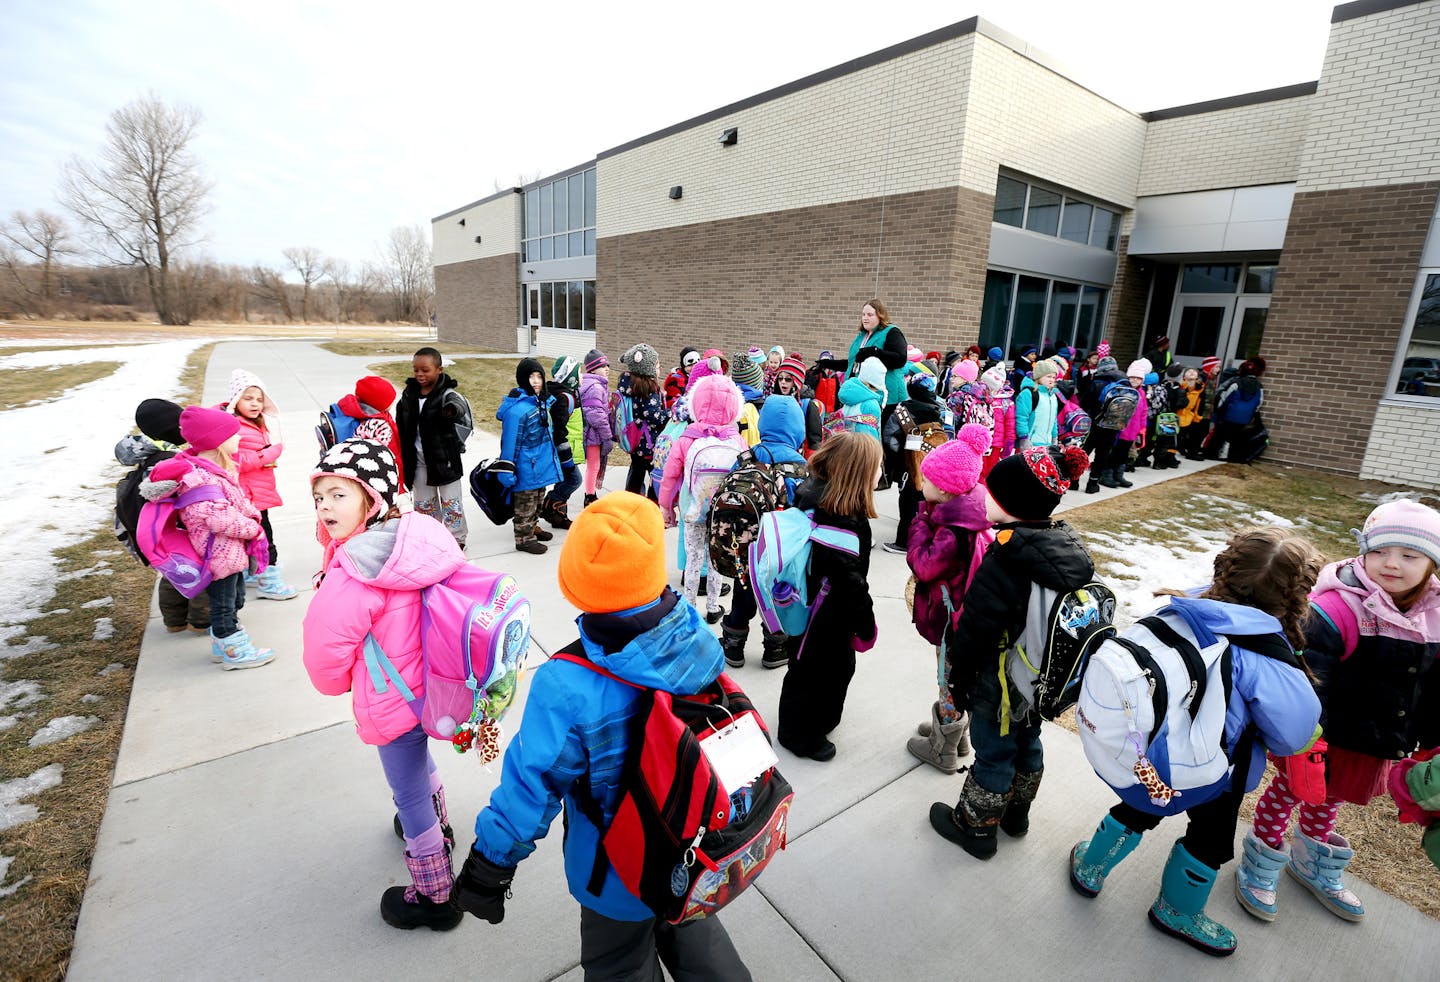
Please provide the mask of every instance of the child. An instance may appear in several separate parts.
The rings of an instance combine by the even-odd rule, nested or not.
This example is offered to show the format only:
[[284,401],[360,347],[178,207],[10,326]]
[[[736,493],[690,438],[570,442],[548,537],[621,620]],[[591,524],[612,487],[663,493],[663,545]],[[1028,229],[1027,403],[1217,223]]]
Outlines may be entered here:
[[458,392],[456,381],[442,371],[442,355],[434,347],[423,347],[416,352],[412,361],[413,377],[407,381],[399,405],[398,413],[404,484],[412,490],[416,510],[442,522],[463,551],[468,534],[468,525],[464,514],[465,474],[461,458],[467,438],[474,428],[470,404]]
[[1185,458],[1192,460],[1202,459],[1202,446],[1208,431],[1209,422],[1204,401],[1207,386],[1200,372],[1193,368],[1185,368],[1181,376],[1180,385],[1183,402],[1177,412],[1180,429],[1179,450]]
[[847,379],[840,385],[837,394],[844,429],[873,437],[878,443],[881,433],[880,424],[886,391],[886,368],[878,358],[867,358],[861,364],[857,374]]
[[399,479],[394,458],[385,446],[354,438],[327,450],[310,479],[317,516],[317,536],[324,548],[321,580],[303,622],[303,663],[314,687],[325,696],[350,694],[357,732],[362,742],[375,746],[396,806],[412,885],[388,887],[381,896],[381,915],[387,924],[407,930],[422,926],[441,931],[454,928],[464,915],[449,903],[453,880],[450,855],[454,837],[447,823],[444,791],[417,716],[395,685],[373,679],[367,664],[367,645],[374,642],[386,653],[405,685],[417,696],[423,695],[420,590],[448,577],[466,563],[453,537],[433,518],[413,511],[400,516],[395,505]]
[[993,537],[985,513],[985,488],[978,483],[983,461],[990,450],[991,435],[982,424],[970,423],[961,427],[957,439],[932,450],[921,462],[924,498],[910,526],[907,561],[916,579],[913,620],[922,637],[936,646],[939,697],[932,707],[930,723],[919,726],[919,736],[906,741],[911,755],[947,774],[957,772],[959,757],[969,754],[968,714],[955,707],[948,684],[955,627],[976,561]]
[[1016,414],[1013,389],[1009,385],[1004,361],[1000,361],[981,373],[980,378],[989,395],[993,424],[991,450],[982,467],[982,484],[999,460],[1014,453],[1016,438]]
[[1041,448],[1047,447],[1057,442],[1057,427],[1059,404],[1055,389],[1060,369],[1053,359],[1041,359],[1033,364],[1030,374],[1024,377],[1015,399],[1016,411],[1016,445],[1019,450],[1033,446]]
[[[630,493],[617,491],[578,515],[561,551],[557,575],[562,594],[582,612],[578,620],[584,655],[618,680],[562,660],[549,660],[534,673],[520,730],[507,748],[500,783],[475,821],[476,837],[455,884],[458,907],[493,924],[501,923],[517,865],[530,855],[563,805],[565,814],[564,863],[570,894],[580,905],[581,960],[585,978],[660,979],[662,960],[674,978],[747,980],[751,978],[717,916],[706,917],[674,928],[629,892],[599,849],[601,829],[588,816],[597,808],[607,826],[619,805],[622,770],[628,759],[644,685],[680,695],[696,692],[716,678],[722,667],[721,648],[694,610],[666,586],[662,518],[652,502]],[[599,873],[598,890],[588,888]]]
[[781,364],[786,358],[786,353],[784,348],[778,344],[771,347],[766,355],[763,371],[764,379],[763,391],[767,394],[772,391],[775,378]]
[[758,414],[765,401],[768,386],[762,369],[763,354],[760,361],[753,360],[753,355],[759,355],[759,348],[752,348],[750,357],[738,352],[731,366],[730,376],[741,392],[744,404],[737,424],[738,430],[747,445],[753,447],[760,442],[758,423]]
[[[390,411],[396,401],[396,388],[387,380],[378,376],[366,376],[356,381],[353,393],[342,397],[334,406],[339,412],[357,421],[353,435],[386,445],[398,461],[403,458],[398,425]],[[402,480],[399,492],[404,493],[406,489]]]
[[[777,735],[779,743],[796,756],[824,762],[833,759],[838,751],[827,736],[840,722],[850,681],[855,671],[855,652],[870,650],[876,642],[877,628],[867,578],[872,541],[869,520],[876,517],[873,494],[883,466],[880,442],[858,433],[843,432],[830,435],[809,462],[811,476],[796,490],[795,507],[812,509],[816,523],[855,532],[859,539],[858,556],[813,543],[810,560],[808,594],[815,604],[804,636],[787,638],[790,660],[780,696]],[[829,590],[822,600],[820,586],[828,581]]]
[[1108,460],[1108,468],[1102,467],[1102,471],[1109,469],[1111,484],[1107,485],[1103,473],[1100,479],[1102,486],[1126,488],[1133,487],[1133,483],[1126,479],[1125,473],[1135,469],[1130,460],[1130,450],[1138,443],[1143,444],[1150,415],[1145,379],[1150,373],[1150,363],[1143,358],[1132,363],[1127,370],[1127,380],[1137,395],[1137,402],[1127,425],[1119,432]]
[[[1083,492],[1090,494],[1098,493],[1101,486],[1112,487],[1122,486],[1111,477],[1111,460],[1116,454],[1116,446],[1121,432],[1129,425],[1136,404],[1133,388],[1127,378],[1119,373],[1117,361],[1105,356],[1099,362],[1088,383],[1080,388],[1081,407],[1092,417],[1092,430],[1084,448],[1093,452],[1093,468]],[[1120,455],[1119,480],[1125,481],[1123,469],[1124,455]]]
[[924,372],[907,375],[907,399],[900,403],[886,423],[886,441],[891,454],[905,462],[898,493],[899,514],[895,541],[881,544],[886,553],[906,554],[910,525],[922,498],[920,487],[920,463],[932,448],[924,444],[918,428],[926,423],[940,423],[947,435],[954,433],[952,412],[936,397],[934,376]]
[[686,392],[690,373],[694,366],[700,359],[700,352],[695,348],[687,346],[681,349],[679,365],[667,376],[664,385],[665,406],[667,411],[673,408],[675,401]]
[[258,512],[240,486],[233,464],[233,454],[238,450],[240,421],[234,416],[220,410],[191,406],[181,413],[178,426],[189,448],[152,468],[150,480],[140,488],[146,499],[155,500],[173,492],[177,495],[206,484],[221,489],[222,498],[195,502],[179,511],[193,549],[202,557],[208,555],[213,578],[207,589],[210,609],[211,660],[226,670],[256,668],[274,659],[272,649],[257,649],[235,618],[245,599],[244,572],[268,554]]
[[278,419],[278,409],[259,378],[245,369],[233,369],[229,382],[229,399],[222,409],[226,409],[240,420],[240,444],[234,460],[240,484],[260,513],[260,521],[269,545],[268,566],[257,578],[257,598],[281,601],[295,598],[299,591],[285,583],[278,561],[278,550],[268,511],[284,504],[278,493],[274,471],[283,448]]
[[[638,425],[640,442],[630,453],[631,461],[625,489],[635,494],[646,494],[646,478],[652,467],[655,442],[668,423],[668,415],[657,375],[659,354],[656,348],[641,342],[627,350],[619,360],[629,369],[620,379],[617,389],[620,398],[630,400],[634,419]],[[656,492],[652,483],[647,496],[654,500]]]
[[821,404],[825,413],[834,413],[839,405],[837,396],[838,376],[832,352],[822,349],[815,364],[807,372],[806,383],[815,393],[815,397]]
[[552,438],[561,470],[561,478],[547,493],[541,505],[540,516],[556,529],[564,530],[570,527],[571,521],[568,517],[568,501],[583,481],[576,461],[584,459],[582,419],[575,411],[578,406],[578,389],[581,363],[567,354],[556,359],[551,368],[551,379],[546,382],[546,391],[551,400],[549,409]]
[[[1237,772],[1229,789],[1188,809],[1186,834],[1172,847],[1162,876],[1160,893],[1148,914],[1153,926],[1211,955],[1224,956],[1236,950],[1235,935],[1228,929],[1203,912],[1221,866],[1233,858],[1235,826],[1244,794],[1258,785],[1264,769],[1266,747],[1280,756],[1301,752],[1318,738],[1319,704],[1301,667],[1262,653],[1268,645],[1278,645],[1282,653],[1305,642],[1301,629],[1308,594],[1321,561],[1313,546],[1283,529],[1267,528],[1238,533],[1214,561],[1214,582],[1197,598],[1174,595],[1169,603],[1184,607],[1218,636],[1229,636],[1233,683],[1223,733],[1226,753]],[[1123,802],[1112,808],[1089,839],[1078,843],[1071,852],[1071,886],[1089,899],[1099,894],[1109,873],[1138,845],[1143,833],[1156,827],[1163,817]],[[1240,752],[1242,739],[1253,747],[1248,756]]]
[[1033,712],[1020,719],[1010,718],[1001,655],[1011,639],[1022,636],[1032,584],[1065,592],[1084,586],[1094,577],[1094,566],[1078,534],[1064,522],[1050,517],[1064,493],[1080,480],[1088,462],[1082,449],[1067,447],[1018,451],[995,465],[986,484],[985,517],[996,525],[996,535],[966,592],[964,608],[947,651],[953,654],[948,684],[955,709],[971,711],[970,734],[976,755],[956,806],[936,801],[928,813],[932,828],[976,858],[988,861],[997,850],[997,826],[1013,837],[1024,835],[1029,829],[1029,811],[1044,773],[1040,718]]
[[[793,398],[768,398],[759,415],[760,442],[754,450],[754,457],[763,464],[792,464],[804,469],[806,460],[800,449],[805,438],[799,405]],[[747,578],[741,576],[737,581],[730,611],[723,617],[721,642],[726,662],[731,668],[742,668],[745,663],[744,651],[749,632],[749,623],[757,610],[755,596]],[[769,669],[780,668],[787,664],[789,657],[784,635],[766,630],[763,635],[762,667]],[[787,504],[792,503],[798,481],[786,476]]]
[[1305,661],[1316,676],[1328,749],[1327,793],[1322,803],[1299,802],[1299,826],[1287,855],[1283,836],[1296,803],[1286,771],[1279,772],[1260,797],[1236,881],[1236,894],[1247,911],[1268,922],[1276,917],[1278,876],[1281,866],[1315,895],[1324,907],[1344,919],[1357,922],[1365,916],[1363,904],[1341,879],[1354,853],[1348,840],[1334,831],[1340,803],[1364,804],[1384,793],[1392,763],[1420,748],[1440,745],[1440,668],[1435,657],[1440,648],[1440,583],[1434,575],[1440,559],[1440,514],[1416,502],[1396,499],[1373,510],[1357,534],[1360,556],[1328,565],[1319,573],[1306,626]]
[[537,359],[525,358],[520,361],[515,372],[517,386],[502,400],[496,415],[502,426],[500,460],[512,462],[513,469],[499,471],[497,476],[502,485],[510,488],[514,512],[515,550],[536,555],[542,555],[548,550],[544,543],[553,537],[552,533],[538,526],[538,519],[546,488],[560,480],[560,462],[556,451],[550,416],[551,398],[546,391],[544,367]]
[[614,445],[614,439],[610,409],[609,374],[609,361],[598,349],[591,349],[584,361],[584,371],[580,383],[580,402],[583,424],[585,460],[584,493],[583,505],[587,507],[598,499],[598,490],[603,484],[608,456]]
[[1216,393],[1214,411],[1214,430],[1207,445],[1207,456],[1217,460],[1224,451],[1229,462],[1246,462],[1254,456],[1248,454],[1243,435],[1255,419],[1263,402],[1263,388],[1261,377],[1266,369],[1266,361],[1259,357],[1243,361],[1237,376],[1221,382]]
[[[741,392],[728,377],[708,375],[693,383],[687,396],[693,421],[675,442],[667,457],[658,498],[667,528],[677,524],[677,498],[683,526],[683,537],[687,561],[684,567],[684,590],[686,600],[694,605],[708,551],[706,520],[712,495],[737,458],[747,447],[736,426],[742,403]],[[719,603],[718,575],[707,576],[704,592],[707,623],[719,623],[724,612]]]
[[[823,438],[823,417],[825,410],[813,390],[805,383],[806,372],[803,361],[797,356],[792,355],[783,359],[775,375],[771,393],[796,399],[802,411],[804,439],[800,449],[807,458],[818,448]],[[763,423],[761,427],[762,443],[765,437]]]

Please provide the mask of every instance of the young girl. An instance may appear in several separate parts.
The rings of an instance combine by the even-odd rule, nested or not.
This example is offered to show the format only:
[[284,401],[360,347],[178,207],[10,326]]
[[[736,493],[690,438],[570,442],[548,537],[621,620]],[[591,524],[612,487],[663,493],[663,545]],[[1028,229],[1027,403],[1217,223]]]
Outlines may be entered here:
[[[658,500],[668,528],[677,525],[677,498],[684,524],[683,535],[687,561],[684,568],[684,598],[693,605],[700,587],[701,571],[709,552],[706,523],[710,501],[720,481],[747,446],[736,425],[743,404],[739,388],[726,376],[708,375],[693,382],[686,396],[693,421],[675,442],[666,459]],[[704,591],[707,623],[718,623],[725,612],[719,605],[720,590],[718,574],[707,576]]]
[[[625,490],[638,494],[646,494],[646,478],[652,467],[655,442],[670,420],[658,376],[659,353],[654,347],[641,342],[627,350],[620,359],[627,370],[616,387],[621,399],[630,399],[634,419],[640,428],[639,442],[630,453],[631,463],[627,477]],[[647,496],[655,501],[656,491],[652,481]]]
[[983,465],[981,478],[983,482],[998,461],[1014,452],[1016,437],[1016,413],[1013,390],[1008,383],[1006,368],[1002,360],[980,374],[980,380],[989,393],[993,423],[991,450]]
[[935,801],[928,815],[933,829],[978,859],[991,859],[997,850],[997,826],[1014,838],[1028,833],[1029,811],[1044,773],[1040,718],[1032,712],[1013,719],[1002,676],[1004,661],[999,657],[1012,639],[1023,635],[1032,584],[1062,592],[1077,589],[1093,579],[1094,566],[1078,534],[1067,523],[1050,519],[1065,492],[1081,479],[1088,462],[1084,452],[1075,447],[1022,450],[995,465],[986,484],[985,518],[996,525],[996,534],[967,590],[963,610],[947,650],[953,655],[947,682],[955,708],[971,712],[970,734],[976,756],[956,805]]
[[281,601],[293,599],[299,591],[285,583],[278,561],[278,550],[268,511],[283,504],[277,489],[274,471],[283,449],[278,417],[278,409],[259,378],[246,370],[238,368],[232,371],[229,383],[229,399],[223,407],[240,419],[239,450],[233,455],[239,482],[260,514],[260,521],[269,544],[268,567],[258,578],[257,598]]
[[516,550],[537,555],[547,552],[546,543],[554,534],[538,526],[538,520],[547,487],[561,480],[561,467],[555,443],[550,411],[553,397],[547,392],[544,366],[534,358],[523,358],[515,370],[516,385],[502,401],[495,416],[502,424],[500,458],[513,464],[512,469],[498,473],[501,483],[511,489],[514,510],[513,523]]
[[881,417],[886,395],[886,372],[884,364],[877,358],[867,358],[860,366],[858,373],[842,383],[837,393],[845,430],[868,435],[879,441],[881,434]]
[[[1307,749],[1319,735],[1319,703],[1291,648],[1305,645],[1302,627],[1308,594],[1322,561],[1310,544],[1282,529],[1264,528],[1238,533],[1215,559],[1213,582],[1198,598],[1174,594],[1169,603],[1205,625],[1214,635],[1229,637],[1233,681],[1224,730],[1225,750],[1237,772],[1228,790],[1188,809],[1186,834],[1174,844],[1162,875],[1160,892],[1148,915],[1153,926],[1213,956],[1233,954],[1237,941],[1231,931],[1203,912],[1221,866],[1232,858],[1236,820],[1244,794],[1258,785],[1264,770],[1266,748],[1285,756]],[[1071,887],[1091,899],[1099,895],[1107,875],[1138,845],[1143,833],[1156,827],[1163,816],[1122,802],[1111,809],[1090,838],[1077,844],[1071,852]],[[1242,742],[1253,745],[1247,758],[1239,753]]]
[[1283,867],[1337,917],[1356,922],[1364,917],[1363,903],[1343,884],[1342,875],[1354,855],[1348,840],[1334,831],[1340,803],[1364,804],[1384,793],[1391,764],[1419,748],[1440,744],[1440,584],[1434,573],[1440,558],[1440,513],[1410,500],[1397,500],[1376,507],[1357,534],[1361,555],[1324,567],[1311,595],[1311,614],[1306,626],[1305,660],[1316,676],[1328,747],[1327,792],[1322,803],[1299,802],[1299,827],[1287,854],[1283,837],[1297,803],[1286,768],[1276,775],[1257,802],[1254,826],[1246,836],[1243,859],[1236,878],[1236,894],[1247,911],[1266,921],[1276,918],[1279,871]]
[[[256,649],[235,616],[245,602],[244,572],[264,559],[266,552],[260,514],[239,485],[232,458],[240,445],[240,422],[235,416],[219,410],[191,406],[180,413],[180,430],[189,448],[151,470],[150,486],[165,489],[168,481],[177,496],[206,484],[220,490],[220,498],[199,501],[179,511],[196,554],[208,557],[213,578],[207,590],[210,609],[211,658],[225,670],[254,668],[268,663],[275,657],[272,649]],[[142,486],[142,493],[153,500],[154,495]]]
[[932,707],[930,723],[919,726],[919,736],[906,742],[910,754],[946,773],[956,773],[959,757],[969,753],[968,714],[955,707],[947,682],[950,670],[950,648],[966,590],[978,560],[993,537],[985,512],[985,489],[978,483],[983,461],[990,448],[990,433],[982,424],[972,423],[962,426],[957,438],[927,453],[921,463],[923,501],[910,525],[907,560],[916,582],[912,619],[922,637],[937,647],[939,697]]
[[1024,377],[1016,401],[1016,444],[1021,450],[1030,447],[1047,447],[1057,442],[1057,422],[1060,403],[1055,390],[1059,375],[1059,367],[1053,359],[1043,359],[1034,363],[1030,374]]
[[797,355],[784,358],[777,370],[770,393],[792,397],[801,406],[804,438],[800,451],[808,457],[818,448],[823,437],[823,407],[813,390],[805,384],[806,369],[803,362]]
[[611,422],[609,394],[609,361],[598,349],[592,349],[585,358],[580,385],[580,404],[582,413],[585,455],[584,502],[585,507],[598,499],[598,490],[603,483],[608,455],[615,443]]
[[317,537],[325,549],[321,580],[303,623],[304,664],[313,686],[322,694],[338,696],[350,691],[358,735],[363,742],[377,747],[385,778],[391,789],[406,846],[404,857],[413,885],[388,887],[381,897],[381,917],[395,928],[449,930],[458,924],[463,914],[449,903],[453,880],[450,856],[453,838],[447,823],[444,792],[420,722],[394,684],[376,685],[367,666],[366,643],[378,643],[412,693],[423,695],[420,590],[449,576],[466,563],[457,543],[439,521],[414,511],[399,516],[395,504],[399,472],[390,450],[378,444],[352,438],[327,450],[310,479],[317,516]]
[[[804,635],[787,639],[790,658],[779,701],[777,735],[779,743],[796,756],[821,761],[833,760],[837,749],[827,736],[841,721],[848,686],[855,670],[855,652],[870,650],[876,642],[877,628],[867,578],[872,541],[869,519],[876,517],[873,494],[882,469],[882,451],[879,441],[857,433],[843,432],[830,435],[809,462],[810,477],[796,489],[795,506],[812,510],[816,523],[855,532],[859,539],[858,556],[814,543],[810,560],[808,594],[817,604]],[[829,592],[819,600],[821,582],[828,581]]]

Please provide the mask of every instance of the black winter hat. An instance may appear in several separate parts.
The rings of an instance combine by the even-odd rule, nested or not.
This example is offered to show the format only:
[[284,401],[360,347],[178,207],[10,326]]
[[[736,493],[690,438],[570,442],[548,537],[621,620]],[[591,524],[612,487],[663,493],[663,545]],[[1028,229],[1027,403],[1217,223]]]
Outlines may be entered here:
[[1172,379],[1179,378],[1182,374],[1184,370],[1184,366],[1176,362],[1172,362],[1165,370],[1166,377]]
[[517,386],[531,394],[529,378],[532,373],[539,372],[544,380],[547,375],[545,368],[539,360],[527,357],[520,360],[516,368],[515,375]]
[[366,518],[367,527],[381,520],[396,503],[400,481],[399,466],[388,447],[363,439],[353,438],[335,445],[325,452],[310,477],[311,483],[327,475],[345,478],[356,482],[363,486],[372,503]]
[[151,439],[167,442],[178,446],[186,442],[179,428],[179,419],[183,410],[181,406],[171,401],[153,398],[142,401],[136,409],[135,421],[142,434]]
[[1084,451],[1076,447],[1059,448],[1031,448],[1004,458],[995,465],[985,482],[988,493],[1004,511],[1020,520],[1037,521],[1048,519],[1058,505],[1064,493],[1079,481],[1088,466],[1088,458]]

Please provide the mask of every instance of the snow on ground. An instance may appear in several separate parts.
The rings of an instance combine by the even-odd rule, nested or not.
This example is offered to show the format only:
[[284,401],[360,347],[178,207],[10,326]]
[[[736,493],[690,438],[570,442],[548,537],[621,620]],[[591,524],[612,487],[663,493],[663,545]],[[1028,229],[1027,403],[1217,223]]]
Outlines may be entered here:
[[113,605],[113,598],[107,597],[98,598],[81,604],[81,609],[91,609],[109,606]]
[[[45,649],[46,643],[39,637],[13,647],[8,644],[53,596],[53,550],[71,544],[112,519],[114,486],[123,472],[112,456],[114,444],[132,430],[133,410],[143,398],[172,398],[189,354],[209,339],[188,339],[114,346],[67,346],[65,350],[0,355],[0,369],[45,369],[53,365],[103,361],[122,363],[110,376],[69,389],[48,402],[0,412],[0,441],[10,453],[6,507],[0,511],[0,533],[7,545],[7,589],[0,593],[0,659]],[[110,574],[103,561],[87,575]]]
[[102,617],[95,620],[94,625],[94,631],[92,636],[92,640],[101,641],[110,639],[114,633],[114,625],[112,619],[108,617]]
[[27,777],[0,782],[0,832],[35,819],[39,814],[37,806],[23,803],[22,799],[32,797],[60,785],[62,781],[63,769],[59,763],[52,763],[37,770]]
[[31,880],[31,876],[27,876],[12,884],[4,885],[4,881],[8,876],[9,868],[15,857],[0,856],[0,899],[10,896]]
[[103,701],[103,697],[97,694],[90,693],[82,696],[80,701],[85,704],[95,704]]
[[98,717],[88,716],[84,717],[71,715],[52,719],[34,734],[28,743],[31,748],[55,743],[88,730],[100,721]]
[[110,663],[98,673],[101,676],[107,676],[124,670],[125,666],[120,663]]

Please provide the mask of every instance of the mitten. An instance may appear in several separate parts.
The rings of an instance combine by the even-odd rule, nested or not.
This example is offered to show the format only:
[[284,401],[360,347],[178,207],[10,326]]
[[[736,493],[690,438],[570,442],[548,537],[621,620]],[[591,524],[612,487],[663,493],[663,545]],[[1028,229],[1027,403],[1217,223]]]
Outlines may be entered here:
[[504,901],[511,896],[510,889],[516,867],[503,867],[491,862],[472,846],[456,879],[452,895],[454,902],[462,909],[493,924],[501,923],[504,918]]
[[868,637],[861,638],[858,634],[852,638],[852,649],[856,652],[866,652],[872,649],[877,641],[878,631],[874,625],[872,625]]
[[859,349],[853,361],[854,366],[858,366],[863,363],[866,359],[872,357],[879,358],[883,352],[882,348],[875,346],[866,346]]
[[1440,820],[1431,823],[1422,837],[1422,848],[1432,863],[1440,870]]

